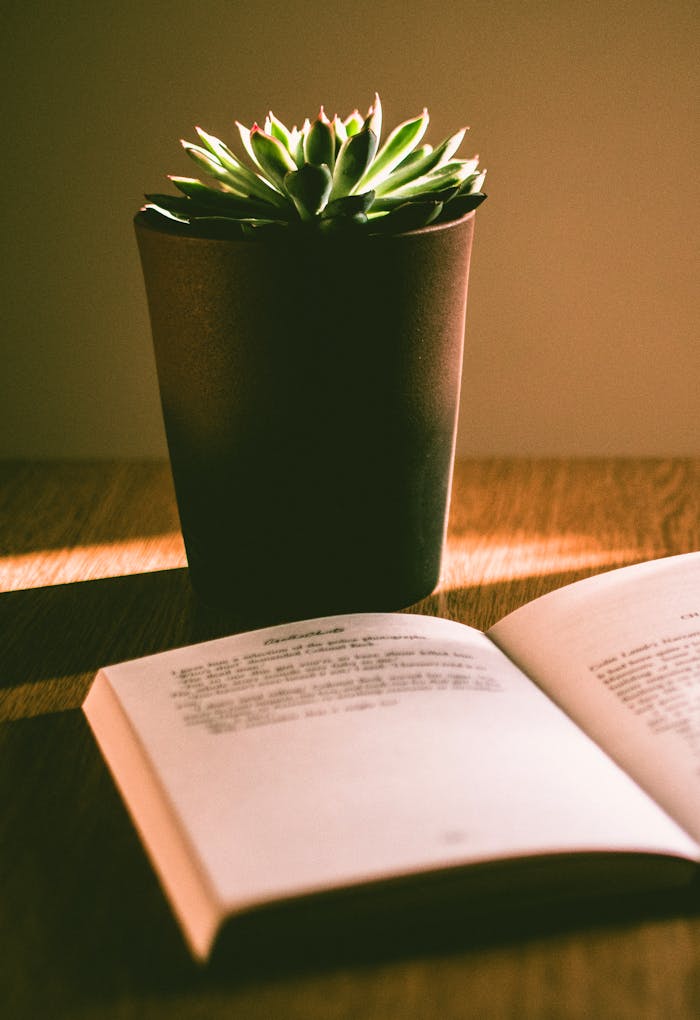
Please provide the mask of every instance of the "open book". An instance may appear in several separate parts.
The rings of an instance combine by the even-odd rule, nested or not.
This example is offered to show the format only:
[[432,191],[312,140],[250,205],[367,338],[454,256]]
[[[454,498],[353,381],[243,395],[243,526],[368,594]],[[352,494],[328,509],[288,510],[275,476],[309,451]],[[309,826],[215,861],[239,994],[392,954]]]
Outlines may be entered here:
[[539,598],[501,620],[485,634],[450,620],[404,613],[336,616],[283,625],[224,638],[105,668],[98,673],[83,708],[195,957],[206,959],[224,919],[275,903],[340,890],[369,890],[437,875],[480,875],[489,861],[508,865],[499,875],[527,873],[526,862],[536,862],[547,883],[562,863],[602,861],[614,867],[640,861],[658,882],[686,879],[700,860],[700,552],[642,563],[583,580]]

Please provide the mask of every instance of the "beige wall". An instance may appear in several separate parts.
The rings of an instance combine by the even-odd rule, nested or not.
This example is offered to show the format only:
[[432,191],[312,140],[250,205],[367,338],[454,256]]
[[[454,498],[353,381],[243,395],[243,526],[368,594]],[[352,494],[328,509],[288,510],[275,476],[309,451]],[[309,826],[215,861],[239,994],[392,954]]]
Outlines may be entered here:
[[177,143],[198,123],[231,139],[234,116],[248,123],[272,107],[282,118],[299,119],[323,102],[330,113],[368,104],[375,89],[381,92],[388,120],[399,120],[429,106],[434,140],[468,122],[472,133],[463,154],[478,151],[488,171],[489,201],[479,210],[469,304],[460,447],[463,453],[697,454],[700,450],[700,357],[697,304],[698,206],[698,12],[695,2],[526,2],[356,0],[352,3],[201,0],[197,5],[173,2],[77,2],[33,4],[10,0],[3,18],[2,367],[0,378],[0,456],[96,456],[161,454],[164,445],[145,303],[131,222],[144,190],[162,190],[165,172],[192,172]]

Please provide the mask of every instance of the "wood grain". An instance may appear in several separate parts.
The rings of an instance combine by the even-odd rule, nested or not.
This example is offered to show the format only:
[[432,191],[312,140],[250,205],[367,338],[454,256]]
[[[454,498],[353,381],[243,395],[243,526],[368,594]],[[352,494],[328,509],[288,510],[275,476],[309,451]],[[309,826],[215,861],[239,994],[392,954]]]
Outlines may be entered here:
[[[236,617],[207,611],[197,603],[190,590],[170,471],[164,463],[52,463],[42,464],[6,463],[0,466],[0,592],[0,632],[5,635],[0,682],[0,721],[79,707],[95,671],[99,666],[242,629]],[[700,467],[697,461],[490,461],[462,461],[456,465],[449,530],[441,582],[435,593],[410,610],[447,616],[483,629],[524,602],[572,580],[612,567],[700,547]]]
[[[422,921],[421,917],[378,940],[371,932],[320,933],[323,951],[306,952],[290,943],[246,951],[201,971],[191,963],[78,707],[96,670],[101,665],[240,629],[235,619],[201,609],[189,587],[170,474],[166,463],[0,464],[0,742],[0,888],[0,1014],[14,1018],[58,1017],[132,1020],[236,1017],[294,1020],[429,1018],[687,1018],[700,1016],[700,909],[697,891],[621,904],[597,903],[560,911],[545,905],[529,917]],[[700,460],[462,461],[456,466],[449,534],[441,583],[434,595],[408,610],[443,614],[483,628],[521,604],[568,581],[634,561],[700,548]]]

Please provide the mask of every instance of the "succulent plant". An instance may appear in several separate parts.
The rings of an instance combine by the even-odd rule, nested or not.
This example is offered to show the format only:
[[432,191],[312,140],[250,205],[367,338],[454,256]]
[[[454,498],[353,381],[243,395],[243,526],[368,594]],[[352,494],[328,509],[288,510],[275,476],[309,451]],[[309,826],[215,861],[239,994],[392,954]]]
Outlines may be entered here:
[[199,144],[181,141],[186,153],[212,180],[205,182],[195,178],[169,175],[180,195],[150,194],[143,208],[149,215],[164,217],[196,232],[252,237],[264,232],[283,229],[320,230],[361,229],[371,232],[400,232],[459,217],[478,206],[487,196],[481,191],[485,172],[478,169],[478,157],[463,160],[455,155],[466,133],[464,128],[434,147],[421,143],[430,119],[427,110],[395,127],[380,146],[383,107],[377,94],[364,119],[356,110],[344,119],[327,117],[322,106],[316,119],[289,129],[270,112],[261,129],[256,122],[250,129],[235,122],[249,162],[241,161],[224,142],[198,127]]

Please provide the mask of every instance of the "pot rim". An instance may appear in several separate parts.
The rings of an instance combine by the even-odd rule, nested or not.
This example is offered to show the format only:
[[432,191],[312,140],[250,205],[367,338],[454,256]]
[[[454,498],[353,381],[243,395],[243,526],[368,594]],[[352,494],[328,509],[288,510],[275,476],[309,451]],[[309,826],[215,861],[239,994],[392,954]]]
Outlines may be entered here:
[[[281,231],[272,235],[263,235],[258,238],[226,237],[204,234],[191,234],[180,228],[173,220],[172,225],[165,219],[162,225],[155,222],[155,217],[149,216],[145,209],[140,209],[133,218],[134,226],[161,235],[178,238],[191,242],[220,243],[224,245],[265,245],[276,246],[282,241],[286,242],[301,238],[292,231]],[[354,230],[344,234],[335,233],[307,235],[302,238],[306,241],[313,240],[334,241],[339,242],[363,240],[388,240],[440,232],[457,226],[464,223],[475,216],[477,209],[473,209],[463,215],[452,220],[429,224],[409,231],[380,233],[369,233],[362,230]]]

